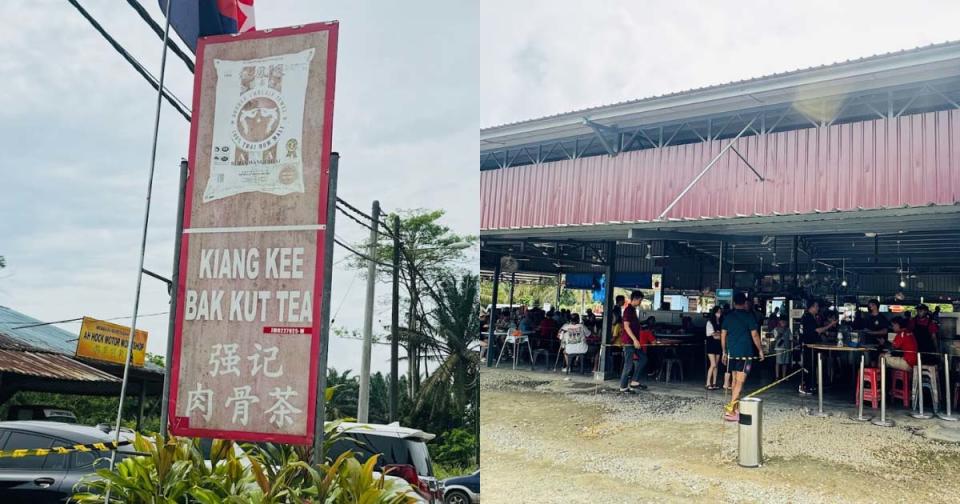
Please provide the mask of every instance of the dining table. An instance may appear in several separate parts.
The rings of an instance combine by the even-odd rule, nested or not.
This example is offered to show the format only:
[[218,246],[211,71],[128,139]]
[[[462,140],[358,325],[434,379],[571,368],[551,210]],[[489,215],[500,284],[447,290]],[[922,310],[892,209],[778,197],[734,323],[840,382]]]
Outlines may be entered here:
[[[806,347],[817,352],[844,352],[850,354],[859,353],[864,360],[868,352],[877,350],[880,346],[876,345],[839,346],[835,344],[815,343],[817,344],[807,344]],[[822,369],[816,366],[813,366],[817,375],[818,403],[819,404],[817,416],[827,416],[823,411],[823,384]]]

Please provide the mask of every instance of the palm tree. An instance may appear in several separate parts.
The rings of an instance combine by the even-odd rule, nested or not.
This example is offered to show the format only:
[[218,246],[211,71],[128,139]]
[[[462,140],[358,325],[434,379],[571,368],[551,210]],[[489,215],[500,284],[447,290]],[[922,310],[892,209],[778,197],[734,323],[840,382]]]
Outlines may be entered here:
[[436,306],[429,317],[429,327],[434,336],[430,344],[440,364],[423,383],[414,403],[414,414],[425,414],[429,417],[436,413],[451,411],[465,412],[467,403],[473,396],[472,392],[479,363],[477,354],[470,346],[479,336],[480,324],[478,316],[479,310],[479,279],[477,275],[465,274],[458,281],[452,277],[440,283],[439,292],[434,293]]
[[326,383],[328,390],[333,389],[332,396],[326,403],[325,415],[327,420],[331,420],[345,418],[356,418],[359,386],[358,377],[354,376],[350,376],[352,370],[347,370],[339,374],[335,368],[328,368]]

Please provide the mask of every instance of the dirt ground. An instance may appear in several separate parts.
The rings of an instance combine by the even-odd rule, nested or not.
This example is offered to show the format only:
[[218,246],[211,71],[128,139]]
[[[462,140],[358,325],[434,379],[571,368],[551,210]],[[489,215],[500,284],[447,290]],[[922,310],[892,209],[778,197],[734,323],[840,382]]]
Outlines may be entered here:
[[766,503],[847,502],[960,502],[960,443],[943,439],[960,439],[960,425],[926,419],[920,428],[900,411],[890,412],[899,425],[890,429],[856,422],[848,418],[849,411],[826,418],[810,417],[792,401],[765,401],[763,424],[764,467],[743,469],[736,462],[737,426],[721,421],[722,394],[708,396],[690,385],[685,392],[655,385],[647,392],[625,398],[591,383],[566,380],[559,375],[483,370],[481,390],[481,452],[485,502],[501,503],[761,502]]

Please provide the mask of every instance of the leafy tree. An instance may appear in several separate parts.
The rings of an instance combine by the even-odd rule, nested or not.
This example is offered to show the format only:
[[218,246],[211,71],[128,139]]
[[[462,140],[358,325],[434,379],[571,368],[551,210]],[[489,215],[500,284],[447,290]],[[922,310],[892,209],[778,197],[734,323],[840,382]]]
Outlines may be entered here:
[[[525,283],[519,283],[514,286],[514,304],[528,305],[541,305],[548,303],[555,307],[565,306],[569,307],[577,304],[577,298],[572,290],[562,289],[558,301],[556,287],[558,281],[554,278],[537,284]],[[492,304],[492,294],[493,290],[492,281],[484,279],[481,283],[480,298],[482,307],[486,307]],[[508,304],[510,295],[510,283],[501,279],[498,291],[498,304]]]
[[431,456],[434,461],[445,466],[454,467],[464,467],[469,465],[475,454],[476,445],[475,443],[476,439],[473,432],[460,428],[455,428],[441,435],[431,450]]
[[357,414],[357,406],[359,390],[359,380],[357,376],[350,376],[351,370],[347,370],[340,373],[334,368],[328,368],[327,373],[326,387],[336,389],[331,400],[327,401],[325,408],[326,418],[328,420],[343,418],[356,418]]
[[[419,328],[428,313],[424,305],[424,293],[429,294],[430,286],[461,267],[467,249],[477,242],[477,237],[472,235],[459,235],[440,222],[446,211],[440,210],[411,209],[388,215],[384,221],[392,226],[395,215],[400,218],[400,238],[402,245],[400,279],[406,294],[407,305],[406,327],[401,329],[401,343],[406,348],[410,396],[417,396],[427,360],[431,357],[427,349],[431,346],[430,335]],[[380,239],[372,255],[379,261],[390,264],[393,260],[394,244],[391,230],[379,234]],[[367,265],[363,258],[352,259],[351,266],[366,271]],[[380,279],[389,280],[393,272],[385,268],[379,268]],[[368,243],[355,244],[358,250],[367,250]]]

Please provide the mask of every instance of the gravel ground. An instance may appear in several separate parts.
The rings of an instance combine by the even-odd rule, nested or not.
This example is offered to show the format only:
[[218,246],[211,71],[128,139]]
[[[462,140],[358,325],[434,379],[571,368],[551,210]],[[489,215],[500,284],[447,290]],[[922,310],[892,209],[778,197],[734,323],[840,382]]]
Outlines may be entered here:
[[763,422],[764,467],[749,469],[736,465],[737,426],[721,421],[722,394],[708,397],[701,391],[653,386],[637,396],[621,397],[609,388],[563,379],[557,375],[483,370],[481,387],[481,451],[486,502],[752,502],[777,503],[839,502],[960,502],[960,443],[931,439],[930,432],[941,438],[960,439],[960,426],[934,420],[914,421],[898,410],[889,413],[899,424],[891,429],[850,421],[846,412],[823,419],[806,415],[795,400],[765,400]]

